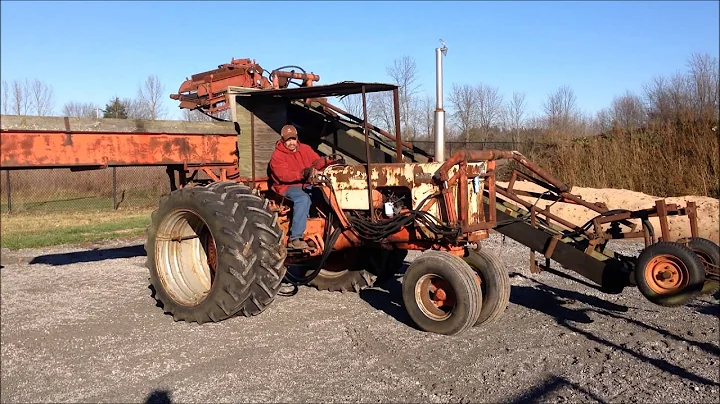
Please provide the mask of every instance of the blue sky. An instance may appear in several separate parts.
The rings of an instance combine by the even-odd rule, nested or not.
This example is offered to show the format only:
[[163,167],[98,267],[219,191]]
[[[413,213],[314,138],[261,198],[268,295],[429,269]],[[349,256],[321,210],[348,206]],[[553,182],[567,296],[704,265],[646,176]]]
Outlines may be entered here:
[[[422,89],[434,97],[435,75],[434,49],[441,37],[450,49],[444,61],[445,105],[452,83],[483,83],[496,86],[508,97],[515,91],[525,91],[530,112],[539,113],[542,101],[560,86],[568,85],[575,91],[579,108],[590,113],[609,105],[613,97],[630,90],[637,92],[654,76],[671,74],[684,68],[692,52],[706,52],[718,57],[719,10],[717,1],[605,2],[283,2],[33,2],[2,1],[0,13],[0,75],[3,80],[40,78],[54,87],[57,115],[66,101],[96,102],[103,106],[112,96],[135,97],[138,85],[150,74],[158,74],[168,94],[175,92],[185,78],[236,58],[255,58],[266,70],[293,63],[321,75],[321,84],[347,80],[389,81],[384,67],[398,57],[409,55],[417,61]],[[166,107],[175,118],[181,116],[176,102],[166,97]]]

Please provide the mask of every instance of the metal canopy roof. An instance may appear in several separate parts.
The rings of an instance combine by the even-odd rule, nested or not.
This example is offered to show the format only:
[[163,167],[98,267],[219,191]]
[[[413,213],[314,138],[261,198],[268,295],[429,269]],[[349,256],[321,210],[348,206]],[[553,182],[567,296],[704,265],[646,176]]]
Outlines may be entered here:
[[362,93],[362,87],[365,86],[365,93],[389,91],[399,88],[397,85],[384,83],[357,82],[351,81],[345,81],[332,84],[324,85],[318,85],[307,87],[297,87],[281,89],[267,89],[259,90],[240,87],[229,87],[227,91],[231,94],[235,94],[243,96],[262,97],[274,97],[290,99],[298,99],[328,97]]

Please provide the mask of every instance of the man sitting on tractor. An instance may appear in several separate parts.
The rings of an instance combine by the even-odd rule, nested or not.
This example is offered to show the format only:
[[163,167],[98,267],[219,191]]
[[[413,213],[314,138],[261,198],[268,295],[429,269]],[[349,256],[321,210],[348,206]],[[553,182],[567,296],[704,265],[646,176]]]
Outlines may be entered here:
[[272,190],[279,195],[283,195],[293,202],[293,215],[290,230],[288,246],[294,249],[309,249],[308,244],[302,239],[311,205],[310,193],[312,188],[308,181],[318,171],[328,165],[328,159],[323,159],[308,145],[299,142],[296,128],[292,125],[285,125],[281,130],[281,139],[277,143],[270,161],[270,175],[272,183]]

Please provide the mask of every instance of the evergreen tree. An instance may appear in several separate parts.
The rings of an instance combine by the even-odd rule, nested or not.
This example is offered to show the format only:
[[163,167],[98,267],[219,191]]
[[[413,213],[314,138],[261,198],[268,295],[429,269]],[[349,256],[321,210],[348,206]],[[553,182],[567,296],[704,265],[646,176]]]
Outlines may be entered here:
[[103,118],[112,118],[127,119],[128,117],[127,110],[125,104],[120,101],[118,97],[117,96],[110,104],[106,104],[105,112]]

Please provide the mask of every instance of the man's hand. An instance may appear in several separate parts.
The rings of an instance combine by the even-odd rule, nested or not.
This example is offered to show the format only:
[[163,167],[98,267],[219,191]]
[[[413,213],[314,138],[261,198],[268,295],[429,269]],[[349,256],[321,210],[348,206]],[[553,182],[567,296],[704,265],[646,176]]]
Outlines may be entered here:
[[304,169],[303,169],[302,173],[304,181],[314,177],[319,174],[320,171],[316,169],[313,167],[308,167]]
[[306,180],[313,174],[313,171],[314,169],[310,167],[306,167],[308,168],[303,169],[301,173],[302,173],[303,179]]

